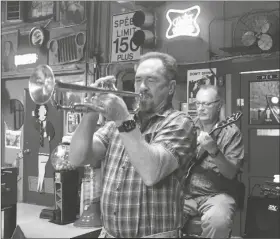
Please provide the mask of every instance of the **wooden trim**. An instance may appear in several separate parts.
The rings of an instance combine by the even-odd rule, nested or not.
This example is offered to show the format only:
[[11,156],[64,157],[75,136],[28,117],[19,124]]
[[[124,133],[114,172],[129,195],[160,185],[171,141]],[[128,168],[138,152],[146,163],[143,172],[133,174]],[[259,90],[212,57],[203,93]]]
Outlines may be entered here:
[[54,1],[54,19],[53,17],[54,21],[58,22],[59,20],[60,22],[60,2],[58,1]]
[[23,22],[7,23],[2,24],[1,35],[4,35],[12,31],[14,31],[20,29],[21,34],[24,34],[24,32],[29,32],[33,27],[37,26],[42,25],[42,26],[46,24],[50,19],[45,20],[36,22]]
[[226,74],[225,77],[225,88],[226,92],[225,97],[226,104],[225,108],[226,112],[226,116],[228,116],[232,114],[232,88],[231,90],[232,75],[230,74]]

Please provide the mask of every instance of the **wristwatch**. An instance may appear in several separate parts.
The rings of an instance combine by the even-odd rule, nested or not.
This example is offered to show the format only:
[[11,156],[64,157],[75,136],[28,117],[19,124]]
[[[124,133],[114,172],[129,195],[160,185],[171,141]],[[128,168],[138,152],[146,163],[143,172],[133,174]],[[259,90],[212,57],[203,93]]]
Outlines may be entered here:
[[209,155],[213,158],[217,157],[217,155],[218,155],[220,151],[218,147],[214,153],[209,153]]
[[128,120],[123,122],[118,128],[118,129],[120,133],[125,132],[129,132],[136,128],[136,122],[133,118],[132,120]]

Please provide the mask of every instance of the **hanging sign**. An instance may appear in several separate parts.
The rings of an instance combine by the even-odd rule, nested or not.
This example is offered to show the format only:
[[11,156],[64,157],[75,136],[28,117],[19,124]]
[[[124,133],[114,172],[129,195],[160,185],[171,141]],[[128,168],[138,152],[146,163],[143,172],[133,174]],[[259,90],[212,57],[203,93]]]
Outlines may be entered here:
[[114,15],[112,18],[112,29],[111,52],[111,62],[116,62],[129,61],[136,60],[140,58],[140,47],[134,46],[136,45],[132,42],[132,38],[135,31],[140,29],[140,28],[133,25],[132,18],[135,12],[130,12],[132,13],[127,13],[118,15]]
[[266,75],[257,75],[256,78],[258,80],[272,80],[279,79],[279,75],[277,74],[270,74]]
[[184,10],[180,10],[172,9],[168,10],[166,14],[166,19],[168,20],[169,26],[166,32],[166,38],[169,39],[181,36],[189,36],[194,37],[198,36],[200,32],[200,28],[196,21],[200,13],[200,7],[198,6],[194,6],[192,7]]
[[16,131],[8,130],[6,127],[5,134],[5,147],[7,148],[20,149],[21,143],[20,144],[21,136],[21,131]]

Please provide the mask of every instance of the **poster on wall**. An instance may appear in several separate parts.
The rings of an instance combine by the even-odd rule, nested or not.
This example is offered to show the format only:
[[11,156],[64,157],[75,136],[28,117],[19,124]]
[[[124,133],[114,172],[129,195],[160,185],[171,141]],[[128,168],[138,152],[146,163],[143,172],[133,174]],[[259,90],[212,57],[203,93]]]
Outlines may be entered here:
[[[87,93],[83,92],[75,91],[64,91],[62,96],[62,104],[66,106],[72,106],[77,103],[78,104],[79,104],[83,103]],[[69,112],[65,111],[63,112],[64,124],[63,134],[64,136],[68,135],[72,135],[72,131],[73,131],[73,133],[77,126],[75,126],[76,118],[79,117],[81,122],[82,113],[80,116],[73,116],[74,114],[71,115],[70,113],[75,113],[70,111]],[[86,80],[85,74],[80,74],[78,75],[73,75],[61,76],[60,75],[59,80],[65,83],[72,83],[70,84],[85,86],[85,78]]]
[[212,71],[216,76],[216,68],[211,68],[211,70],[209,69],[202,69],[188,70],[187,76],[188,88],[187,86],[188,92],[187,91],[188,107],[188,112],[192,117],[196,117],[196,104],[195,106],[196,95],[199,89],[200,85],[207,85],[211,84],[212,85],[216,85],[217,80],[215,76],[213,76]]
[[141,48],[137,46],[132,42],[133,33],[137,30],[141,28],[134,26],[132,19],[134,12],[130,12],[132,13],[126,13],[112,16],[112,26],[111,53],[111,62],[116,62],[131,61],[139,59],[140,57],[141,51],[140,53]]
[[5,132],[5,147],[7,148],[20,149],[20,143],[21,135],[21,131],[17,131],[7,130]]
[[81,113],[71,112],[67,112],[66,119],[66,135],[72,135],[75,131],[81,121],[82,116]]
[[[66,123],[66,126],[64,135],[73,135],[76,129],[81,121],[82,117],[82,115],[81,113],[71,112],[69,111],[64,115]],[[85,93],[70,92],[66,92],[66,97],[65,101],[66,105],[73,105],[76,103],[80,103],[84,102],[85,94]],[[84,82],[76,82],[73,84],[81,85],[85,85]]]

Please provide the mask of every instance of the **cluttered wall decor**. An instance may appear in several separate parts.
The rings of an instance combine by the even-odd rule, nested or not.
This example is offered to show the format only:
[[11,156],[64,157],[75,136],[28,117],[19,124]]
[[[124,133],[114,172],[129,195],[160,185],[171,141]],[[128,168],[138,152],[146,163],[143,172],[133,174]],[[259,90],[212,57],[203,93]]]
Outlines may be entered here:
[[42,192],[43,185],[45,172],[45,167],[49,159],[50,153],[51,155],[50,148],[50,141],[54,138],[55,134],[55,132],[54,128],[52,124],[48,119],[48,109],[47,105],[36,105],[35,109],[32,113],[32,114],[36,119],[35,127],[38,132],[39,132],[40,136],[39,146],[38,157],[38,181],[37,190],[38,192]]

